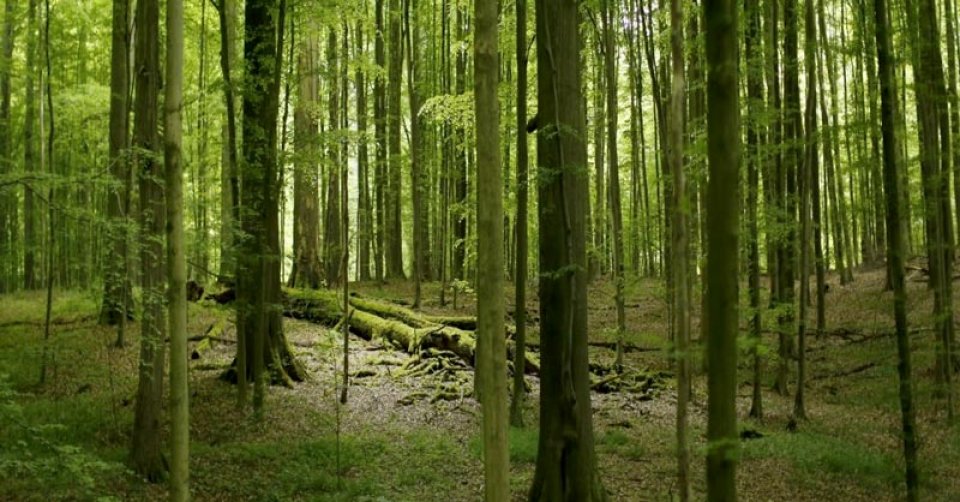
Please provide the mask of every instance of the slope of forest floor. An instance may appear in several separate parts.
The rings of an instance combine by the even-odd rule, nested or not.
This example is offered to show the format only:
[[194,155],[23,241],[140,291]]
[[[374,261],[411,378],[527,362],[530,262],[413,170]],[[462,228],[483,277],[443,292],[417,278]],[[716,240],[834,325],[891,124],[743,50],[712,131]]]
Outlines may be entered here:
[[[191,343],[191,390],[192,490],[196,500],[472,501],[481,499],[482,475],[479,434],[479,407],[471,396],[472,373],[466,369],[444,383],[439,375],[406,376],[401,366],[410,356],[377,343],[351,338],[349,403],[338,406],[336,385],[340,367],[340,336],[317,324],[287,319],[284,324],[290,342],[310,371],[310,379],[291,388],[271,387],[261,423],[236,411],[236,388],[218,378],[234,353],[232,311],[206,302],[190,306],[190,336],[212,333],[214,338]],[[127,325],[125,349],[111,349],[116,329],[96,326],[96,293],[56,293],[47,384],[37,385],[43,351],[43,294],[30,292],[0,298],[0,500],[162,500],[166,486],[143,483],[124,468],[132,419],[138,351],[138,325]],[[854,283],[843,287],[831,276],[827,301],[827,335],[808,341],[808,420],[791,427],[792,396],[780,397],[771,391],[777,344],[773,334],[765,334],[764,421],[742,420],[741,427],[763,437],[744,439],[738,481],[742,501],[900,500],[902,491],[896,361],[889,293],[883,293],[883,270],[860,270]],[[622,393],[593,393],[594,421],[600,476],[614,501],[670,500],[675,489],[674,390],[670,379],[666,388],[650,396]],[[931,300],[920,275],[908,280],[914,361],[924,500],[960,500],[960,426],[948,426],[933,383],[934,336],[929,329]],[[666,309],[661,282],[643,279],[628,286],[628,342],[648,350],[627,352],[627,367],[669,373]],[[513,499],[523,500],[533,474],[537,445],[538,379],[528,375],[527,428],[510,430]],[[697,371],[691,418],[693,498],[702,499],[706,392],[705,376]],[[596,280],[590,293],[590,341],[613,341],[615,322],[612,285]],[[473,312],[473,295],[461,294],[459,309],[438,306],[436,283],[424,289],[424,312],[463,315]],[[412,298],[412,284],[398,283],[380,287],[369,283],[356,286],[365,295],[395,300]],[[743,351],[738,407],[742,419],[750,408],[750,369]],[[612,363],[614,351],[592,346],[591,361]],[[538,318],[535,293],[527,300],[533,322]],[[766,311],[765,326],[772,331],[774,315]],[[539,342],[535,324],[530,325],[532,344]],[[458,391],[436,398],[438,388]]]

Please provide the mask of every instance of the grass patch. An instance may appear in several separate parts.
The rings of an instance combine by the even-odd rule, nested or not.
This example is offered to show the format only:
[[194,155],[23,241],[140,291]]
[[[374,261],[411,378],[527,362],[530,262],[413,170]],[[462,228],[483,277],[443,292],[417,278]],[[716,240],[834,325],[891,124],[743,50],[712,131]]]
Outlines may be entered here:
[[[511,463],[522,464],[534,464],[537,460],[539,431],[534,427],[522,428],[510,427],[509,432],[509,454]],[[471,440],[469,446],[471,452],[477,459],[482,459],[482,436],[476,435]]]
[[742,451],[745,459],[780,458],[788,460],[799,470],[811,474],[822,474],[835,475],[849,481],[854,480],[866,486],[876,488],[889,486],[900,482],[901,476],[895,462],[887,455],[870,450],[862,446],[839,439],[815,433],[781,433],[770,435],[760,440],[744,442]]

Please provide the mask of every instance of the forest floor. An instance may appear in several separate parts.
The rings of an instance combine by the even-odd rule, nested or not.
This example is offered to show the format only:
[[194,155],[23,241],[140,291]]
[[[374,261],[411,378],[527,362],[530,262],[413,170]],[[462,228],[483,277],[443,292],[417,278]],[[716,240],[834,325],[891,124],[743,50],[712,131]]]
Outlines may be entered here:
[[[337,405],[336,381],[340,362],[340,337],[322,326],[287,318],[284,325],[290,342],[309,370],[310,378],[292,388],[269,388],[262,422],[236,411],[236,388],[218,378],[236,350],[230,342],[207,340],[190,344],[200,358],[191,361],[191,482],[195,500],[480,501],[482,478],[478,404],[469,395],[473,376],[462,382],[463,398],[430,402],[438,376],[399,376],[397,365],[410,357],[374,342],[351,338],[349,403]],[[807,420],[788,430],[794,398],[770,391],[776,366],[776,338],[765,334],[764,420],[746,420],[751,390],[746,348],[740,356],[739,425],[763,436],[743,440],[737,487],[743,501],[890,501],[903,499],[895,340],[892,336],[891,295],[883,290],[883,270],[858,270],[855,282],[844,287],[831,275],[827,297],[827,335],[808,342]],[[55,297],[48,383],[37,385],[43,349],[43,294],[25,293],[0,297],[0,500],[162,500],[166,486],[143,483],[124,467],[132,421],[138,351],[138,325],[128,324],[126,348],[111,349],[117,330],[96,325],[96,293],[58,292]],[[629,393],[593,393],[594,425],[600,476],[613,501],[670,501],[675,493],[674,382],[669,378],[667,387],[649,398]],[[931,299],[922,277],[914,273],[908,281],[913,352],[923,500],[960,501],[960,425],[949,426],[933,382],[934,334],[929,330]],[[669,372],[666,312],[661,282],[642,279],[627,285],[627,341],[648,350],[628,352],[626,366],[644,370]],[[538,380],[527,376],[532,390],[527,400],[526,428],[510,430],[513,499],[525,500],[537,452]],[[691,419],[693,499],[703,499],[706,402],[706,379],[700,370],[695,377]],[[600,279],[590,287],[590,340],[612,342],[615,320],[612,285]],[[190,336],[202,334],[213,326],[225,327],[217,338],[234,339],[230,309],[206,302],[190,305]],[[412,299],[411,283],[363,284],[354,287],[366,295],[392,299]],[[472,314],[474,297],[462,294],[459,309],[438,306],[436,283],[424,289],[425,312]],[[592,346],[591,361],[612,363],[614,351]],[[526,302],[534,321],[538,316],[534,293]],[[766,312],[765,327],[773,329],[773,315]],[[538,342],[536,325],[530,325],[532,342]],[[508,295],[508,312],[512,312],[512,290]]]

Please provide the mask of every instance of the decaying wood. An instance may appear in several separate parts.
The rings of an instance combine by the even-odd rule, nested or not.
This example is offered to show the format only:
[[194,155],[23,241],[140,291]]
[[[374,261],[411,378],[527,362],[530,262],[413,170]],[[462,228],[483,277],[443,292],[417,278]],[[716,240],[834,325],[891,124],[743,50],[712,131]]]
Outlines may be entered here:
[[[350,298],[350,329],[356,335],[368,341],[380,339],[405,352],[413,354],[432,349],[451,352],[473,367],[476,347],[475,332],[458,326],[475,326],[475,318],[425,315],[391,303],[355,296]],[[330,326],[336,326],[344,315],[335,292],[318,290],[286,289],[284,293],[284,315]],[[529,354],[526,359],[525,373],[539,374],[539,362],[534,354]]]

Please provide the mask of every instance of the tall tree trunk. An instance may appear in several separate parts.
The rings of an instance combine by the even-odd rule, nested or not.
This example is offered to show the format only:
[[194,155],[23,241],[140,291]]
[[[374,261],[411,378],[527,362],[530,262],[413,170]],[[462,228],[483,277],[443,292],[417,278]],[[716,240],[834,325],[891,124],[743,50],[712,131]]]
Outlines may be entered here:
[[729,195],[739,193],[740,134],[737,56],[738,36],[738,4],[733,0],[704,0],[707,73],[707,149],[709,172],[707,195],[707,239],[706,292],[708,298],[704,321],[710,327],[707,342],[708,375],[707,432],[708,449],[706,463],[707,501],[736,501],[735,473],[737,458],[736,391],[738,311],[739,198],[733,197],[733,204]]
[[937,357],[937,372],[942,394],[946,397],[947,412],[949,417],[953,416],[952,364],[951,360],[953,335],[952,276],[953,252],[950,231],[952,221],[946,196],[948,192],[948,172],[949,160],[945,159],[949,152],[944,128],[948,126],[945,118],[947,102],[943,75],[938,21],[935,4],[932,0],[920,0],[918,7],[916,28],[919,35],[917,43],[917,101],[920,142],[921,166],[927,210],[929,259],[931,272],[931,281],[935,283],[935,314],[940,342]]
[[[37,67],[36,56],[37,25],[36,20],[37,0],[29,0],[26,28],[27,32],[26,41],[25,94],[24,105],[25,109],[23,133],[24,145],[24,170],[28,172],[37,172],[36,159],[36,149],[35,130],[37,97],[34,81],[34,75]],[[37,272],[37,262],[38,240],[36,225],[38,221],[35,206],[33,187],[25,186],[23,195],[24,203],[24,234],[23,238],[24,246],[24,288],[28,290],[37,289],[40,285]],[[127,91],[125,86],[123,90],[125,97]]]
[[[127,264],[127,248],[128,238],[125,224],[130,202],[130,179],[127,154],[129,110],[128,105],[129,70],[128,66],[129,56],[129,0],[114,0],[112,16],[111,75],[109,154],[111,175],[117,186],[108,196],[107,215],[109,222],[107,256],[104,260],[104,292],[99,322],[112,325],[118,324],[130,307],[124,303],[132,297],[129,287]],[[30,80],[31,71],[28,71],[27,121],[24,128],[30,128],[29,137],[26,144],[28,161],[32,163],[33,89]],[[121,346],[124,342],[119,336],[116,345]],[[28,58],[32,59],[32,50],[28,49]]]
[[612,268],[615,287],[615,303],[617,315],[617,353],[615,365],[620,366],[623,362],[623,339],[626,329],[624,298],[625,275],[623,238],[622,234],[623,222],[621,204],[619,164],[617,148],[618,144],[618,77],[617,70],[618,48],[616,27],[619,23],[619,10],[616,0],[603,0],[603,13],[604,69],[606,89],[606,116],[607,120],[606,141],[609,180],[608,187],[608,203],[610,210],[610,230],[613,252]]
[[901,232],[898,162],[899,158],[896,114],[898,109],[893,71],[890,28],[886,0],[875,0],[876,42],[878,60],[883,144],[884,182],[886,205],[887,243],[887,255],[894,294],[894,312],[898,353],[899,390],[906,477],[907,501],[914,502],[918,500],[917,449],[915,433],[915,416],[913,407],[911,355],[908,334],[906,306],[906,290],[904,282],[903,249]]
[[526,128],[527,116],[527,53],[528,43],[526,38],[527,28],[527,0],[516,0],[516,27],[515,40],[517,73],[516,116],[517,168],[515,274],[515,309],[514,318],[516,326],[515,340],[513,393],[510,409],[510,422],[512,426],[523,427],[523,404],[526,391],[524,381],[524,372],[519,370],[525,365],[526,335],[526,291],[528,256],[528,144]]
[[401,177],[402,173],[401,130],[401,88],[403,57],[403,43],[401,35],[401,0],[388,0],[388,25],[389,47],[387,103],[387,137],[389,157],[386,172],[387,187],[385,201],[387,218],[385,239],[387,267],[385,275],[389,278],[404,278],[402,252],[403,243],[402,230]]
[[159,39],[159,6],[157,0],[139,0],[136,12],[136,59],[137,63],[135,113],[133,143],[139,153],[138,160],[141,284],[143,300],[138,390],[136,400],[131,457],[135,471],[153,482],[160,481],[166,468],[161,452],[162,393],[164,374],[164,340],[165,336],[164,295],[165,290],[163,237],[165,218],[162,165],[158,160],[160,149],[158,126],[158,95],[160,86]]
[[171,424],[171,459],[170,500],[176,502],[185,502],[190,499],[189,484],[189,401],[188,382],[186,264],[184,240],[184,217],[181,110],[183,105],[184,28],[184,9],[183,0],[167,0],[166,11],[166,69],[164,87],[164,143],[167,253],[166,257],[168,288],[168,331],[170,335],[170,402]]
[[[465,132],[461,126],[454,126],[454,161],[453,193],[455,206],[453,228],[453,247],[452,272],[454,279],[466,280],[467,214],[468,192],[466,141]],[[463,8],[456,7],[456,37],[457,43],[455,69],[455,87],[454,91],[458,96],[465,92],[467,56],[464,42],[467,36]]]
[[503,250],[503,185],[499,143],[498,63],[498,0],[480,0],[475,3],[476,32],[474,42],[474,66],[475,78],[474,99],[476,123],[477,159],[478,287],[477,376],[480,380],[484,455],[484,499],[488,502],[509,500],[509,467],[507,425],[507,390],[504,329]]
[[[801,249],[801,280],[798,322],[798,380],[793,415],[797,418],[806,418],[804,392],[806,377],[806,343],[807,309],[810,300],[809,283],[810,247],[808,239],[812,230],[817,257],[818,317],[822,306],[823,290],[822,250],[820,244],[819,197],[814,196],[815,190],[811,185],[819,185],[819,180],[817,175],[819,158],[817,134],[816,60],[817,48],[817,27],[814,15],[813,0],[806,0],[804,10],[804,24],[805,30],[804,59],[807,87],[805,109],[805,152],[803,168],[798,178],[799,183],[801,235],[800,243]],[[813,208],[813,229],[810,222],[811,204]]]
[[234,67],[236,39],[236,19],[237,15],[236,0],[222,0],[216,5],[220,22],[220,62],[224,83],[225,114],[222,133],[223,141],[221,156],[220,192],[221,209],[220,246],[220,279],[232,277],[236,267],[234,246],[236,242],[234,234],[239,223],[239,171],[237,158],[236,102],[233,76],[232,72]]
[[406,0],[405,21],[407,31],[408,85],[408,93],[410,116],[411,187],[413,203],[413,277],[415,285],[414,308],[419,308],[421,299],[421,282],[424,277],[424,248],[427,244],[426,222],[424,218],[424,200],[423,153],[422,126],[420,118],[420,88],[421,83],[419,25],[416,15],[416,7],[415,0]]
[[763,86],[761,69],[763,65],[763,56],[759,51],[760,35],[760,7],[759,0],[747,0],[744,9],[747,23],[745,33],[745,56],[748,100],[747,105],[746,137],[747,143],[747,228],[749,233],[747,258],[748,262],[748,279],[750,315],[749,331],[751,338],[750,354],[753,360],[752,393],[750,416],[756,418],[762,418],[763,412],[761,386],[761,363],[760,350],[762,325],[760,302],[760,267],[758,211],[759,179],[759,169],[761,158],[760,138],[762,134]]
[[[357,234],[358,253],[357,260],[359,272],[357,279],[361,281],[370,281],[371,239],[371,234],[374,229],[369,187],[369,158],[367,133],[368,129],[367,94],[366,71],[362,68],[358,67],[355,74],[356,96],[356,117],[358,137],[357,152],[358,203]],[[364,41],[364,24],[362,20],[357,20],[355,41],[356,47],[355,57],[364,60],[367,47]]]
[[[795,296],[794,288],[798,240],[797,236],[798,214],[796,205],[802,195],[798,193],[798,174],[803,167],[803,149],[801,143],[803,137],[802,114],[800,103],[797,21],[797,0],[785,0],[784,7],[784,134],[785,152],[783,160],[783,171],[785,190],[782,194],[784,202],[784,239],[781,253],[779,286],[781,291],[778,297],[782,304],[793,306]],[[786,334],[785,345],[781,346],[781,358],[788,358],[795,354],[791,335],[796,329],[792,308],[788,308],[786,314],[781,317],[780,328]],[[786,382],[778,382],[778,389],[786,390]]]
[[597,474],[594,448],[587,348],[587,312],[585,206],[588,195],[586,176],[582,169],[586,162],[584,102],[581,83],[579,3],[574,0],[536,1],[539,130],[537,139],[539,183],[538,198],[541,333],[550,333],[541,348],[541,373],[540,428],[536,468],[529,496],[530,501],[573,500],[587,502],[606,500],[606,495]]
[[[12,160],[11,81],[15,35],[16,16],[15,7],[21,0],[5,0],[2,40],[0,43],[0,114],[0,160],[5,166],[0,170],[0,174],[12,173],[14,164]],[[19,221],[17,200],[12,196],[13,191],[1,191],[0,196],[0,263],[0,293],[13,291],[19,281],[16,279],[18,246],[17,241]]]
[[345,211],[340,202],[341,181],[340,176],[340,163],[348,160],[341,157],[341,93],[337,70],[342,56],[338,55],[337,29],[330,28],[327,40],[326,55],[326,86],[328,93],[327,105],[329,116],[325,143],[327,147],[325,168],[326,174],[326,190],[323,232],[323,261],[326,282],[329,287],[337,286],[343,278],[340,277],[341,248],[340,237],[341,211]]
[[237,373],[246,371],[244,378],[252,378],[254,385],[254,412],[262,417],[266,370],[270,371],[270,380],[287,383],[303,379],[303,369],[290,351],[282,330],[280,312],[270,306],[280,303],[279,251],[277,218],[279,194],[276,147],[279,82],[279,67],[282,45],[277,34],[282,23],[284,10],[277,0],[248,0],[245,6],[244,53],[246,76],[244,80],[242,133],[243,215],[240,223],[246,238],[240,240],[237,261],[237,315],[238,337],[243,337],[245,350],[242,354],[238,348]]
[[386,215],[386,174],[388,154],[387,147],[387,130],[386,73],[386,62],[384,34],[386,30],[384,22],[384,0],[375,0],[375,64],[378,70],[374,83],[374,115],[376,154],[375,159],[375,180],[376,232],[374,242],[374,261],[376,281],[383,281],[385,277]]
[[317,58],[318,40],[313,30],[306,29],[299,46],[297,100],[294,110],[294,208],[293,237],[294,259],[288,286],[317,288],[321,285],[323,272],[319,252],[320,238],[319,234],[320,224],[318,172],[316,160],[320,152],[318,135],[317,106],[316,100],[318,96]]
[[[673,214],[671,227],[672,271],[672,324],[676,351],[674,355],[677,372],[677,403],[676,426],[679,499],[684,502],[689,499],[689,467],[687,410],[690,394],[690,373],[689,346],[690,336],[689,293],[687,270],[690,255],[689,251],[687,221],[690,200],[687,193],[684,159],[684,128],[685,91],[683,28],[684,16],[680,0],[671,0],[670,7],[672,82],[668,126],[670,171],[673,175],[672,184],[674,200],[672,204],[676,210]],[[616,140],[611,137],[611,144],[615,150]],[[618,352],[618,360],[623,356],[621,348]]]

